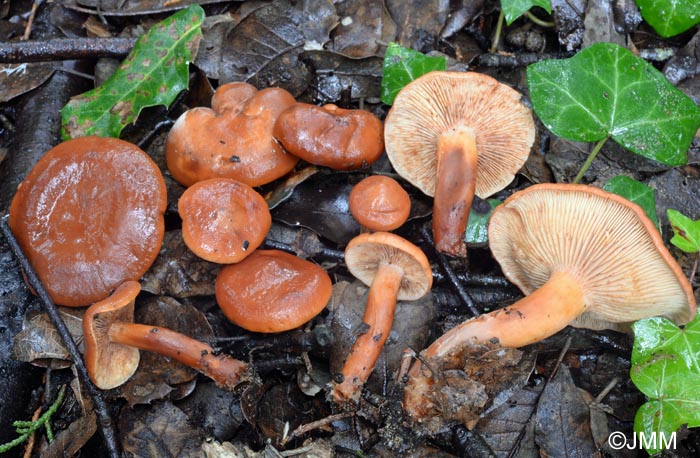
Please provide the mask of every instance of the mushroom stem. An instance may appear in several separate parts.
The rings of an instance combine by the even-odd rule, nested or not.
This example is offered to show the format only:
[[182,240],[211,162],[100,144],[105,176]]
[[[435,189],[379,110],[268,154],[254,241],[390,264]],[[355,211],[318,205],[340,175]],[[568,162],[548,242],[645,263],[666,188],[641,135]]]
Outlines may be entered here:
[[[582,288],[571,274],[564,272],[554,272],[546,283],[531,294],[512,305],[466,321],[447,332],[422,352],[423,359],[436,365],[431,369],[455,368],[460,364],[462,351],[470,344],[497,339],[502,347],[516,348],[537,342],[558,332],[587,309]],[[415,419],[425,418],[430,408],[428,398],[431,388],[434,383],[432,370],[423,370],[422,364],[418,360],[409,371],[409,381],[404,392],[404,409]]]
[[342,369],[343,382],[335,385],[332,395],[335,402],[348,401],[348,400],[357,401],[362,387],[370,375],[381,352],[392,327],[398,292],[404,273],[402,268],[392,264],[382,264],[378,269],[369,291],[363,322],[369,326],[366,332],[357,338]]
[[245,377],[248,370],[248,365],[238,360],[225,355],[216,355],[210,346],[197,340],[166,328],[141,324],[122,322],[115,322],[109,328],[108,335],[111,342],[129,346],[156,353],[171,358],[197,370],[215,381],[217,385],[225,389],[233,390]]
[[455,256],[466,256],[466,246],[464,238],[471,206],[475,191],[477,164],[477,151],[475,133],[470,129],[458,129],[442,134],[438,140],[437,163],[437,177],[434,196],[433,218],[432,223],[436,249],[440,252]]

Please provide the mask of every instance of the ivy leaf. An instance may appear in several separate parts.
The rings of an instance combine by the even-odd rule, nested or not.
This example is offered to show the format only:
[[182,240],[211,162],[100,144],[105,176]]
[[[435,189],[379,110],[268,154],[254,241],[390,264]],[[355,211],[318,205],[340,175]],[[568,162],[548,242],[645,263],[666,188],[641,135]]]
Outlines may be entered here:
[[678,211],[673,209],[668,209],[667,213],[674,235],[670,242],[683,251],[689,253],[696,253],[700,252],[700,220],[692,220]]
[[668,80],[658,70],[623,47],[610,43],[597,43],[568,59],[540,61],[527,67],[527,77],[533,108],[547,128],[557,135],[574,141],[591,142],[611,137],[619,144],[642,156],[670,165],[681,165],[687,163],[687,150],[700,123],[700,108],[688,97],[670,84]]
[[201,37],[201,26],[204,16],[204,10],[198,5],[191,5],[151,27],[148,32],[139,39],[131,52],[110,78],[97,88],[72,98],[62,110],[62,134],[64,139],[90,135],[118,137],[124,127],[128,124],[134,122],[143,108],[158,105],[169,105],[181,91],[188,87],[189,73],[188,64],[194,59]]
[[488,199],[484,202],[485,212],[479,212],[473,208],[470,212],[467,227],[465,233],[465,242],[472,245],[479,244],[485,244],[488,240],[488,232],[487,230],[488,222],[495,208],[503,202],[497,199]]
[[507,24],[509,25],[533,7],[538,6],[544,9],[549,13],[551,13],[551,0],[501,0],[501,7]]
[[[632,325],[635,336],[632,358],[631,378],[633,382],[650,400],[640,407],[635,417],[634,430],[648,438],[653,436],[669,438],[680,426],[687,424],[690,428],[700,426],[700,392],[696,389],[700,381],[700,321],[697,317],[681,329],[668,319],[662,318],[651,318],[638,321]],[[661,441],[653,441],[652,447],[659,447]],[[647,451],[652,454],[661,450],[652,448]]]
[[700,22],[700,0],[636,0],[636,3],[644,20],[662,37],[670,37],[681,33],[689,29]]
[[427,56],[417,51],[407,48],[402,47],[396,43],[391,42],[386,50],[382,66],[383,74],[381,82],[381,101],[388,105],[392,105],[397,93],[406,85],[420,76],[431,71],[446,70],[446,59],[443,57],[435,57]]
[[656,204],[653,189],[645,184],[624,175],[619,175],[608,180],[603,187],[603,189],[621,196],[630,201],[640,206],[653,223],[658,230],[659,224],[656,212]]

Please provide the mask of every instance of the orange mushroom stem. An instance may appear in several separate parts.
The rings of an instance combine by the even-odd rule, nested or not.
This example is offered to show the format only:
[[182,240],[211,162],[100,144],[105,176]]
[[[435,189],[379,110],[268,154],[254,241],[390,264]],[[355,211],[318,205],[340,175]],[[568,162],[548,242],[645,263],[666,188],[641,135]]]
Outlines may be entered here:
[[477,150],[475,132],[471,129],[463,128],[444,133],[439,137],[437,149],[437,177],[435,188],[432,226],[436,249],[440,252],[462,257],[466,255],[466,244],[464,238],[472,202],[475,194],[477,162]]
[[382,264],[377,270],[376,276],[370,288],[363,320],[369,327],[366,332],[357,338],[342,369],[343,382],[335,385],[333,395],[336,402],[348,400],[358,400],[361,389],[369,377],[381,353],[392,327],[398,292],[403,276],[403,271],[400,267],[389,264]]
[[363,233],[350,241],[345,251],[345,259],[347,267],[354,276],[370,287],[363,321],[368,327],[367,331],[359,336],[354,343],[342,370],[343,380],[333,385],[332,398],[337,403],[358,401],[362,388],[370,375],[392,328],[395,308],[398,300],[416,300],[427,294],[432,284],[432,273],[429,262],[424,254],[417,246],[397,235],[386,232]]
[[215,381],[220,387],[231,390],[249,377],[249,365],[226,355],[218,354],[208,345],[185,335],[163,327],[133,323],[134,301],[141,289],[139,282],[129,281],[119,286],[111,296],[104,300],[93,304],[86,312],[83,319],[83,326],[86,346],[85,353],[86,368],[95,385],[102,389],[111,389],[121,385],[135,372],[139,362],[139,350],[150,351],[171,358],[197,370]]
[[143,350],[160,354],[178,361],[183,364],[193,368],[215,381],[217,385],[223,388],[233,390],[242,380],[242,375],[247,371],[248,365],[236,359],[215,352],[211,346],[170,329],[156,326],[135,323],[115,322],[109,327],[108,334],[111,342],[134,347]]

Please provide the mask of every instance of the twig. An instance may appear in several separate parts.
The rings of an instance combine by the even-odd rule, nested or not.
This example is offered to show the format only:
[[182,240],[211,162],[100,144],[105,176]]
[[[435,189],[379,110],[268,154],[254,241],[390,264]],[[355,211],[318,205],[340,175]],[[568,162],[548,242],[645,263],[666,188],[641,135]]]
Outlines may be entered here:
[[19,63],[47,61],[88,59],[102,57],[124,57],[130,52],[136,42],[136,38],[57,38],[44,41],[33,41],[0,42],[0,63]]
[[689,277],[689,283],[692,284],[694,280],[697,270],[700,257],[700,252],[697,252],[695,258]]
[[567,337],[564,345],[560,352],[557,360],[551,374],[548,378],[548,381],[551,381],[554,377],[566,354],[569,350],[571,346],[572,341],[572,337]]
[[119,447],[117,441],[117,437],[113,421],[109,414],[108,408],[104,400],[91,380],[89,376],[78,348],[63,320],[60,316],[56,307],[18,243],[8,225],[8,216],[6,215],[0,220],[0,229],[14,255],[18,261],[22,270],[26,276],[28,282],[41,300],[46,313],[51,319],[58,332],[63,340],[76,368],[79,377],[93,400],[98,420],[98,425],[103,436],[110,458],[120,458]]
[[305,424],[299,426],[280,442],[282,446],[286,445],[291,440],[296,437],[298,437],[313,430],[326,426],[331,423],[355,415],[351,412],[342,412],[344,413],[333,414],[322,419]]
[[[471,297],[461,284],[456,274],[449,264],[447,257],[443,254],[436,251],[438,258],[438,262],[446,276],[454,287],[460,299],[469,310],[473,318],[481,314],[476,307]],[[421,228],[421,233],[425,240],[432,245],[433,243],[432,236],[426,226],[424,224]]]

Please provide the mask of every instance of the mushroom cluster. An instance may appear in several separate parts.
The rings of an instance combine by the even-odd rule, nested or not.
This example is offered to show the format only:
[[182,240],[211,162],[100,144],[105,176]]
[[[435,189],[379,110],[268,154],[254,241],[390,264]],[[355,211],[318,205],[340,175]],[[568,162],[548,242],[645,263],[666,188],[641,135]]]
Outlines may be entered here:
[[[178,202],[184,244],[199,257],[221,265],[214,285],[216,302],[230,322],[251,332],[279,333],[300,327],[321,313],[332,296],[332,281],[325,268],[282,251],[260,249],[273,221],[266,201],[254,188],[271,182],[292,171],[300,160],[338,170],[355,170],[375,162],[385,149],[396,172],[434,200],[432,227],[438,252],[465,257],[464,235],[474,194],[484,198],[507,186],[528,157],[536,133],[532,116],[518,92],[483,74],[433,71],[409,84],[398,94],[384,124],[370,112],[298,103],[290,93],[276,88],[259,90],[246,83],[222,84],[212,99],[212,108],[194,108],[183,114],[169,132],[165,148],[167,167],[177,181],[186,187]],[[491,341],[515,348],[538,342],[569,325],[597,329],[624,329],[630,322],[650,316],[663,316],[683,325],[697,312],[693,289],[649,219],[637,205],[605,191],[585,185],[539,184],[513,194],[493,212],[488,226],[490,250],[507,278],[527,296],[514,304],[459,324],[429,345],[409,370],[402,406],[416,423],[439,413],[440,401],[432,393],[440,380],[438,371],[460,367],[467,346]],[[89,307],[83,318],[86,366],[95,384],[104,390],[120,386],[136,372],[141,350],[159,353],[193,367],[228,390],[253,377],[251,365],[215,351],[210,345],[162,327],[133,323],[135,302],[141,290],[138,280],[152,264],[162,245],[167,195],[164,180],[156,164],[136,146],[117,139],[84,137],[59,144],[43,157],[20,186],[10,206],[9,225],[56,304]],[[349,195],[349,209],[364,231],[349,242],[343,254],[348,272],[370,287],[362,325],[338,377],[330,386],[330,399],[342,406],[356,404],[391,332],[397,300],[418,300],[432,288],[431,263],[419,247],[392,232],[408,219],[412,200],[399,183],[386,176],[373,175],[359,182]]]

